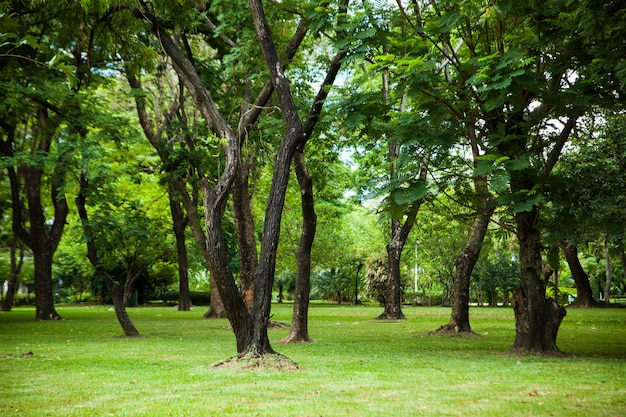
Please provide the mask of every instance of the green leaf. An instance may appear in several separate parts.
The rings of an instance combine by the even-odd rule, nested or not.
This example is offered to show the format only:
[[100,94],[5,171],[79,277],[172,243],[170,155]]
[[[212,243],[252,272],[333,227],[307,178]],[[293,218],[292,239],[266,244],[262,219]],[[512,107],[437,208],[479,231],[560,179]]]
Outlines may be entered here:
[[524,200],[518,202],[514,204],[513,209],[514,213],[522,212],[526,212],[531,211],[532,207],[540,203],[543,199],[542,194],[537,194]]
[[392,192],[392,198],[394,203],[399,205],[403,205],[407,204],[412,203],[425,197],[427,190],[425,182],[419,181],[421,182],[411,183],[407,188],[401,188],[397,189]]

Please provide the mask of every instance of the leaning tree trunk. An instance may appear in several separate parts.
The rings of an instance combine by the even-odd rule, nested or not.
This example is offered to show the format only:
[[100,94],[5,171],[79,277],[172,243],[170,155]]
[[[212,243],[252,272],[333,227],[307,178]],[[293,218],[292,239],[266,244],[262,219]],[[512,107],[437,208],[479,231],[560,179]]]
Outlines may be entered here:
[[120,284],[112,278],[101,263],[98,256],[96,245],[93,239],[93,235],[86,208],[86,195],[88,186],[88,182],[85,176],[81,174],[80,186],[80,190],[75,200],[77,208],[82,225],[84,234],[86,238],[87,253],[87,257],[94,268],[98,276],[102,279],[112,298],[117,319],[126,337],[138,337],[141,335],[130,319],[124,306],[122,290]]
[[294,165],[301,191],[301,201],[303,221],[303,228],[297,252],[297,274],[295,288],[293,313],[290,333],[282,340],[286,343],[308,342],[312,341],[308,332],[308,316],[310,285],[311,265],[311,252],[316,230],[317,218],[314,207],[314,199],[312,179],[308,172],[302,151],[299,149],[294,156]]
[[578,255],[577,245],[572,242],[559,241],[558,244],[564,254],[574,280],[577,291],[577,298],[573,305],[579,307],[597,307],[601,305],[593,297],[593,293],[588,276],[581,265]]
[[456,333],[463,332],[472,332],[469,317],[469,295],[471,275],[480,255],[483,243],[488,227],[493,209],[487,207],[487,201],[484,200],[482,206],[482,213],[475,218],[470,236],[465,247],[457,257],[455,261],[456,269],[453,284],[453,288],[451,316],[450,322],[437,330],[439,331],[452,331]]
[[516,213],[517,234],[519,241],[519,257],[521,273],[521,286],[513,291],[513,307],[515,315],[516,333],[515,340],[511,350],[518,352],[560,352],[556,344],[556,340],[559,327],[566,314],[565,309],[552,299],[546,299],[546,282],[542,276],[541,237],[536,225],[539,210],[536,205],[530,211]]

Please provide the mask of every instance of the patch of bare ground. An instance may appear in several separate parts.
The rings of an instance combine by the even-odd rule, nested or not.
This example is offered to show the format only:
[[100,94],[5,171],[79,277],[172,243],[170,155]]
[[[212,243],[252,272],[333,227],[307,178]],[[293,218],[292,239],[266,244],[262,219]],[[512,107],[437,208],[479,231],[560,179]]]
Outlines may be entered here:
[[264,370],[287,371],[297,371],[301,369],[297,363],[281,354],[272,353],[274,354],[265,354],[261,356],[251,355],[253,354],[232,357],[213,365],[214,368],[222,369],[227,368],[238,370]]

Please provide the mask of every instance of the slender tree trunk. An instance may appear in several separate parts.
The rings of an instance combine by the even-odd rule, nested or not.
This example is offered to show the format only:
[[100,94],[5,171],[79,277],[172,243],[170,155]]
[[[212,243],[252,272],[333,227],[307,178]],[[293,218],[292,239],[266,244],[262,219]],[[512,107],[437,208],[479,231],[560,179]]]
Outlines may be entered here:
[[537,351],[542,352],[559,352],[556,342],[559,327],[566,313],[565,309],[552,299],[546,299],[546,283],[542,275],[541,240],[540,232],[536,225],[539,210],[537,206],[533,206],[532,211],[516,213],[517,234],[519,241],[519,255],[521,274],[521,286],[513,291],[513,303],[516,325],[516,335],[512,350],[519,352]]
[[84,175],[81,178],[80,191],[75,201],[86,239],[87,251],[87,257],[98,275],[102,279],[112,298],[117,319],[126,337],[138,337],[141,335],[132,322],[126,311],[124,305],[122,292],[119,283],[113,279],[100,262],[97,251],[96,244],[93,238],[86,208],[86,199],[88,184],[87,180]]
[[494,208],[488,206],[488,198],[487,179],[485,175],[474,179],[476,192],[481,196],[480,210],[478,215],[474,220],[470,236],[465,247],[457,257],[455,261],[456,269],[453,284],[453,293],[451,303],[452,305],[450,322],[439,329],[439,331],[472,332],[469,317],[469,298],[471,275],[480,255],[483,243]]
[[308,172],[302,151],[299,149],[294,156],[293,162],[301,191],[301,201],[303,221],[303,227],[297,253],[297,271],[291,328],[290,332],[283,341],[287,343],[302,342],[312,342],[308,332],[308,315],[310,288],[311,262],[311,252],[316,230],[317,218],[314,207],[314,199],[312,179]]
[[17,250],[18,242],[17,236],[13,235],[10,246],[10,267],[9,276],[7,280],[7,290],[1,306],[0,311],[8,312],[12,309],[18,285],[18,281],[24,258],[24,249],[22,245],[19,245],[19,255],[16,254]]
[[176,196],[176,192],[170,183],[168,189],[170,208],[172,217],[173,229],[176,241],[179,279],[179,288],[178,311],[190,311],[191,307],[191,302],[189,288],[189,282],[188,263],[185,230],[187,225],[187,221],[184,214],[183,209],[179,200]]
[[611,292],[611,288],[613,275],[613,266],[611,262],[609,246],[609,238],[607,234],[605,237],[605,246],[604,250],[605,260],[605,277],[604,296],[604,300],[606,304],[610,303]]
[[577,246],[573,242],[559,241],[558,244],[564,255],[570,269],[577,291],[577,298],[573,305],[579,307],[597,307],[600,305],[593,297],[593,293],[588,276],[584,270],[579,260]]
[[250,310],[253,306],[254,292],[254,274],[258,266],[258,258],[257,245],[254,227],[254,222],[251,207],[251,200],[249,192],[249,165],[243,161],[239,163],[237,173],[233,182],[231,193],[233,201],[232,211],[238,240],[238,248],[240,259],[240,282],[241,292],[245,303]]

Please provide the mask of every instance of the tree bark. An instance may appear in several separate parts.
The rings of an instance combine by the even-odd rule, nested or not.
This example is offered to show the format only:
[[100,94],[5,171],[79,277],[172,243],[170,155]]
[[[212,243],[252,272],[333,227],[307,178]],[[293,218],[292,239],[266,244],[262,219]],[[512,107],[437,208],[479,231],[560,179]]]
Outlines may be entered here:
[[540,352],[560,352],[556,344],[556,340],[559,327],[566,314],[565,309],[552,299],[546,299],[546,283],[542,276],[541,239],[540,232],[536,226],[539,210],[537,206],[533,206],[531,211],[515,213],[519,246],[519,255],[521,274],[521,286],[513,291],[513,306],[516,324],[516,335],[512,350],[519,352],[535,351]]
[[253,216],[251,206],[251,200],[249,192],[249,164],[241,161],[238,166],[237,173],[233,182],[231,194],[232,194],[233,204],[232,210],[238,241],[238,248],[240,259],[240,282],[241,292],[245,303],[249,310],[252,309],[254,297],[254,274],[258,267],[258,256]]
[[578,307],[582,307],[586,308],[591,307],[598,307],[600,304],[593,298],[593,294],[588,276],[582,266],[578,257],[578,252],[577,245],[570,241],[559,241],[558,244],[564,255],[570,269],[577,291],[577,298],[573,305]]
[[314,205],[313,183],[307,169],[302,151],[298,148],[293,161],[301,192],[301,202],[303,221],[303,228],[297,252],[297,269],[292,320],[290,333],[282,341],[286,343],[312,342],[308,332],[308,315],[310,288],[311,262],[311,251],[315,236],[317,221]]
[[98,275],[102,279],[112,298],[117,319],[126,337],[139,337],[140,333],[136,328],[128,315],[124,305],[123,295],[119,283],[113,279],[101,263],[99,259],[96,244],[94,240],[90,225],[86,208],[86,199],[88,191],[88,182],[85,176],[81,174],[80,189],[75,201],[83,229],[84,234],[86,238],[87,253],[87,257]]

